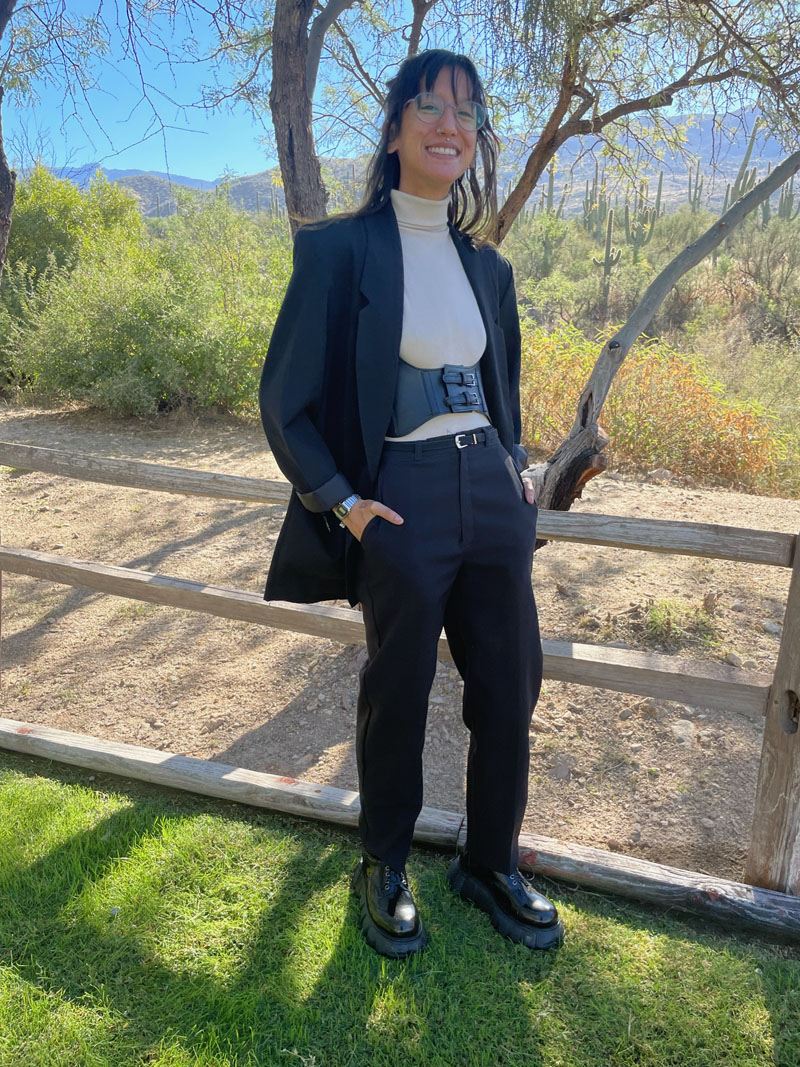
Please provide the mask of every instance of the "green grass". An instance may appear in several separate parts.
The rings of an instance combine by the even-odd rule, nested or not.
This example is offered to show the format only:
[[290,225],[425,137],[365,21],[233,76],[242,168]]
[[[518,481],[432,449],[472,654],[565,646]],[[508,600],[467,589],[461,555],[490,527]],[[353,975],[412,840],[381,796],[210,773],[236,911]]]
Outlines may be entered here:
[[0,752],[0,1066],[12,1067],[351,1067],[498,1065],[591,1067],[743,1067],[800,1063],[800,958],[796,950],[725,935],[720,928],[628,906],[619,900],[552,884],[544,887],[560,904],[568,939],[558,954],[536,954],[498,938],[484,915],[453,897],[444,878],[447,857],[414,851],[408,869],[433,942],[423,954],[404,963],[384,960],[368,950],[355,926],[355,902],[348,890],[348,876],[357,854],[357,838],[336,829],[127,782]]
[[659,598],[648,600],[644,620],[645,635],[652,641],[662,642],[672,647],[677,647],[697,641],[708,647],[712,645],[716,639],[717,629],[714,619],[708,612],[691,604],[677,600]]

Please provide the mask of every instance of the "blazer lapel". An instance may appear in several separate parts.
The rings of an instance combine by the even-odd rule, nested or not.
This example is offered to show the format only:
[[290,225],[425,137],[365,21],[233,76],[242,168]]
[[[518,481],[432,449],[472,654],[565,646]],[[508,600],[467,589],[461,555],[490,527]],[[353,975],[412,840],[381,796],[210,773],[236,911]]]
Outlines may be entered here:
[[359,316],[356,349],[356,379],[362,435],[369,474],[373,481],[376,476],[382,448],[394,403],[403,315],[403,266],[401,241],[393,208],[389,204],[376,213],[362,217],[366,228],[366,252],[360,286],[363,303]]

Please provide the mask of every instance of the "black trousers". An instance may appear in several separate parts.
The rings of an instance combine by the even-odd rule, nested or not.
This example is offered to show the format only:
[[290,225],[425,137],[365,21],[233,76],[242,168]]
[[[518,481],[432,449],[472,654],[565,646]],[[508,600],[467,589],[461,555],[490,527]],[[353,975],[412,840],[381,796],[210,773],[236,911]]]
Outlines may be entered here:
[[491,426],[478,434],[482,442],[458,449],[451,438],[415,443],[386,443],[375,496],[404,517],[403,526],[375,518],[365,527],[357,585],[365,620],[368,660],[361,673],[357,715],[357,758],[361,805],[359,827],[363,845],[370,853],[395,868],[403,868],[423,801],[422,756],[429,695],[436,668],[437,642],[443,626],[457,667],[464,681],[463,719],[470,732],[466,782],[467,848],[472,860],[510,874],[518,863],[517,841],[527,801],[530,720],[541,686],[542,656],[537,613],[530,580],[537,509],[525,500],[520,476]]

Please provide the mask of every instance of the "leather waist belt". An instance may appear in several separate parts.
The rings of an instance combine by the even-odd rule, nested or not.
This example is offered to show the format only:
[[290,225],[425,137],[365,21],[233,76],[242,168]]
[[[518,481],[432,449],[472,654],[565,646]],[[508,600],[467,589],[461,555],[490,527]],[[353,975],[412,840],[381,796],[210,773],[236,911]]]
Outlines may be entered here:
[[499,438],[496,429],[490,425],[486,427],[453,435],[448,435],[416,441],[386,441],[383,446],[384,452],[413,452],[421,455],[430,452],[461,450],[476,445],[492,446]]
[[393,412],[387,436],[402,437],[416,429],[431,418],[442,414],[471,412],[488,414],[478,362],[470,367],[448,365],[434,370],[420,369],[400,360]]

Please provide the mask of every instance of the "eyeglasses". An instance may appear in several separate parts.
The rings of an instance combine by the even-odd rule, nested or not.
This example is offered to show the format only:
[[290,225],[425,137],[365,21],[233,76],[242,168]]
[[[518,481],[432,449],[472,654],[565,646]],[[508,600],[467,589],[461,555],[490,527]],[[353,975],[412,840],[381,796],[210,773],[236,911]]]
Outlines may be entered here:
[[467,132],[475,132],[486,122],[486,113],[481,104],[474,100],[463,101],[455,105],[447,104],[436,94],[429,92],[423,92],[407,102],[406,106],[413,105],[417,117],[426,124],[432,124],[441,119],[448,107],[453,107],[456,120],[461,129]]

